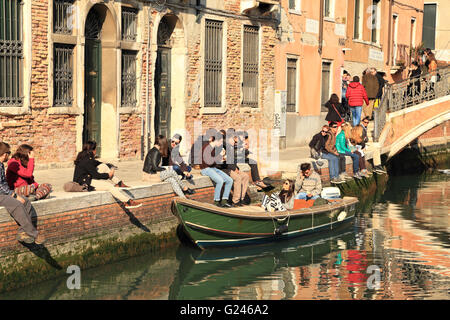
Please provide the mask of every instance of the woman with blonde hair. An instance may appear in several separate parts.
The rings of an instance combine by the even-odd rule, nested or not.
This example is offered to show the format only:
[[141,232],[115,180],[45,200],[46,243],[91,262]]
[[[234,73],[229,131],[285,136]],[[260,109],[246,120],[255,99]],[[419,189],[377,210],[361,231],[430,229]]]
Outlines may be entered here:
[[349,145],[348,140],[351,136],[351,125],[348,123],[343,123],[341,127],[342,129],[340,133],[336,137],[336,149],[340,155],[349,156],[352,158],[353,165],[353,169],[354,177],[358,179],[362,179],[360,172],[359,161],[360,157],[356,152],[355,154],[356,148],[351,150]]
[[351,127],[350,136],[350,143],[356,148],[355,153],[359,155],[359,166],[361,171],[360,173],[362,176],[369,177],[369,173],[366,167],[365,158],[364,148],[365,146],[363,136],[364,132],[362,126],[359,125],[352,128]]

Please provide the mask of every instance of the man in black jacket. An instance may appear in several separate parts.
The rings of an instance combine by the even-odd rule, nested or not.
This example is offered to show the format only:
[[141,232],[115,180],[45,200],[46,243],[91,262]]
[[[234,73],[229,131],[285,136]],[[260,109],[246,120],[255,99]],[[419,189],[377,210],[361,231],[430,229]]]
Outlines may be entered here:
[[323,162],[319,160],[322,156],[322,154],[325,148],[325,144],[327,137],[327,132],[329,131],[329,127],[328,125],[324,125],[321,131],[315,135],[314,135],[309,144],[311,157],[316,160],[318,165],[321,166],[323,165]]

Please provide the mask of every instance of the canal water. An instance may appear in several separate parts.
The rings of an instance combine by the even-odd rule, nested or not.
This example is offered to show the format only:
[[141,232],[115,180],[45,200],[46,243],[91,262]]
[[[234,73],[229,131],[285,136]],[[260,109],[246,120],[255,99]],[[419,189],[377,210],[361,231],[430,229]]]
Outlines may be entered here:
[[272,245],[256,246],[226,250],[212,250],[203,252],[180,243],[160,253],[137,257],[98,268],[81,271],[81,288],[72,290],[67,289],[67,278],[61,278],[0,295],[1,299],[237,299],[450,299],[450,175],[436,172],[432,174],[411,176],[391,177],[383,190],[363,201],[353,224],[336,231],[302,240],[284,242]]

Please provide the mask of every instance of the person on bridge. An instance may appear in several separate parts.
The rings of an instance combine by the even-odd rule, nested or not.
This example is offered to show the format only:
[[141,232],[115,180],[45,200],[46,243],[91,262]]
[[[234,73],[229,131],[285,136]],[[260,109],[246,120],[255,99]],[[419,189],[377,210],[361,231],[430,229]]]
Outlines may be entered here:
[[368,68],[365,72],[362,78],[362,84],[366,90],[369,101],[369,104],[365,104],[363,108],[364,115],[372,119],[373,119],[373,113],[374,103],[377,98],[378,93],[380,85],[377,76],[377,72],[375,68]]
[[360,83],[360,80],[358,76],[353,76],[353,82],[350,83],[347,90],[346,95],[347,100],[352,113],[352,121],[354,127],[360,123],[361,116],[362,106],[364,102],[369,106],[369,102],[366,90]]
[[335,122],[340,126],[344,121],[346,110],[340,102],[339,104],[339,98],[337,94],[333,93],[330,98],[329,101],[326,102],[325,106],[328,110],[328,112],[325,118],[326,122],[327,120],[329,125],[331,122]]

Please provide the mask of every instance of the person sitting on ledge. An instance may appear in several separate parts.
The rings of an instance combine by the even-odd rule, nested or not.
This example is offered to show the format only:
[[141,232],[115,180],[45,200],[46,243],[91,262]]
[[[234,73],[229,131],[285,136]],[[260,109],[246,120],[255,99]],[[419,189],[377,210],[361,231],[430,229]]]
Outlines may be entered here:
[[[214,200],[214,204],[219,207],[228,208],[232,206],[227,202],[233,185],[233,179],[224,172],[217,168],[217,165],[223,163],[222,156],[224,155],[219,152],[223,149],[223,142],[220,140],[221,134],[214,129],[209,129],[204,137],[209,140],[203,142],[201,153],[201,162],[200,167],[202,176],[207,176],[215,183]],[[222,186],[224,189],[221,199]]]
[[175,134],[171,140],[171,144],[169,148],[169,165],[173,167],[173,168],[178,175],[181,175],[182,179],[186,178],[188,180],[193,178],[191,173],[192,167],[186,164],[180,154],[180,144],[182,140],[182,136],[179,134]]
[[311,163],[302,163],[300,166],[300,170],[297,175],[295,183],[295,190],[296,194],[295,199],[300,199],[307,200],[312,199],[314,200],[318,198],[321,193],[322,189],[321,177],[318,173],[311,169]]
[[142,206],[142,203],[139,203],[123,193],[117,187],[124,184],[114,176],[115,171],[114,167],[110,168],[107,164],[100,162],[95,159],[97,145],[95,141],[87,141],[83,146],[82,152],[79,152],[74,162],[75,166],[73,181],[81,185],[88,185],[88,190],[109,191],[113,197],[124,203],[126,209],[136,208]]
[[159,172],[161,181],[169,182],[171,185],[173,190],[178,196],[182,198],[186,198],[185,194],[193,194],[196,192],[185,186],[184,186],[179,176],[172,166],[161,166],[163,157],[168,157],[169,152],[167,139],[162,135],[158,135],[155,141],[154,147],[147,153],[144,163],[143,170],[146,174],[155,174]]
[[34,167],[35,167],[33,147],[27,144],[21,144],[8,162],[6,174],[6,178],[8,182],[10,189],[14,190],[17,195],[27,197],[32,201],[46,198],[52,190],[52,186],[47,183],[38,184],[34,179]]
[[40,245],[45,242],[45,238],[38,231],[31,218],[32,212],[32,207],[30,202],[27,198],[19,196],[12,190],[10,189],[6,179],[4,164],[3,163],[8,161],[10,153],[10,148],[9,144],[0,141],[0,206],[3,206],[19,226],[17,237],[18,241],[30,244],[33,243]]

